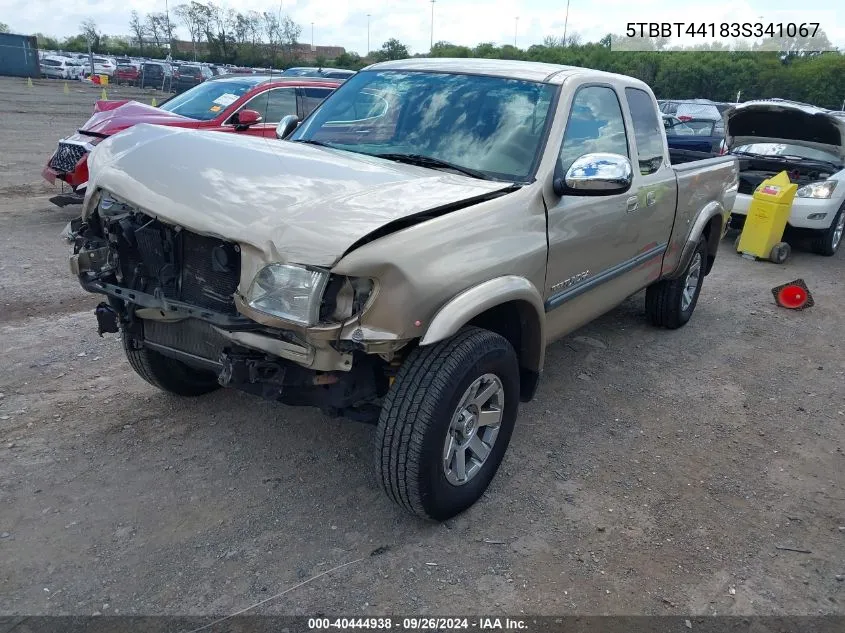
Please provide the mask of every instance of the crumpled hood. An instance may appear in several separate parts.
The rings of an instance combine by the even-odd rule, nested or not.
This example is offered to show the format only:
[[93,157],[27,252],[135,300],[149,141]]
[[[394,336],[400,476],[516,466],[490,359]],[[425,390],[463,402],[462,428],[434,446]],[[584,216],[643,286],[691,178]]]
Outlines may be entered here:
[[772,100],[773,101],[752,101],[736,105],[723,113],[726,132],[726,143],[729,150],[742,145],[753,143],[787,143],[808,147],[835,154],[845,161],[845,119],[832,114],[827,110],[793,102]]
[[356,241],[389,222],[425,211],[510,188],[508,183],[489,181],[397,163],[353,153],[279,140],[140,124],[99,144],[89,157],[89,185],[83,216],[89,214],[93,192],[102,187],[152,216],[192,231],[254,246],[270,261],[282,261],[331,267]]
[[165,111],[153,106],[134,101],[129,101],[115,107],[103,106],[101,110],[96,111],[90,119],[82,126],[81,130],[98,134],[110,135],[139,123],[145,123],[165,125],[197,123],[193,119]]

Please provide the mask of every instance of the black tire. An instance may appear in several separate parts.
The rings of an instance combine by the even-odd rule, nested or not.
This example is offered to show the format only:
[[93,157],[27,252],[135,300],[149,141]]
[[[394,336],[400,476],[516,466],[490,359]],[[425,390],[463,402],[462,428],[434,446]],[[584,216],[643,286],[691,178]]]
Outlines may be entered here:
[[[647,288],[646,293],[645,305],[648,318],[653,325],[673,329],[680,328],[688,322],[696,306],[700,294],[704,279],[707,260],[707,245],[703,236],[699,241],[690,262],[680,276],[674,279],[667,279],[656,282]],[[698,283],[689,305],[684,308],[683,303],[683,294],[689,273],[696,261],[696,256],[700,257],[700,266],[698,274]]]
[[125,333],[122,336],[124,350],[127,358],[134,371],[149,384],[162,390],[179,396],[192,397],[204,395],[220,388],[216,376],[211,372],[199,370],[147,348],[135,349]]
[[837,252],[842,241],[842,238],[834,245],[834,236],[837,225],[845,214],[845,202],[834,217],[830,226],[827,230],[816,231],[811,244],[812,251],[817,254],[825,256],[832,256]]
[[[480,498],[493,478],[507,449],[517,416],[519,397],[519,369],[515,350],[505,338],[488,330],[468,326],[451,338],[436,344],[415,349],[404,362],[383,403],[375,438],[375,468],[378,480],[389,497],[408,512],[422,518],[439,521],[453,517],[471,506]],[[504,397],[499,432],[486,459],[473,477],[461,485],[454,485],[448,481],[443,468],[445,444],[453,416],[465,393],[475,380],[490,372],[501,381]]]
[[769,258],[774,264],[784,264],[791,254],[791,248],[789,244],[785,242],[779,242],[773,246]]

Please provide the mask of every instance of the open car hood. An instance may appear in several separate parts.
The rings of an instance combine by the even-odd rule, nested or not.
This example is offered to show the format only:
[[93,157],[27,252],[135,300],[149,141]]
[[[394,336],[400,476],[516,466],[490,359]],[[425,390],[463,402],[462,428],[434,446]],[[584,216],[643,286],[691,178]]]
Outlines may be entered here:
[[413,216],[456,210],[513,190],[512,183],[483,180],[449,172],[428,169],[344,151],[279,140],[142,124],[102,141],[89,156],[89,182],[83,217],[92,212],[93,191],[103,188],[151,216],[196,232],[247,245],[260,252],[266,262],[280,261],[331,267],[355,244],[380,229]]
[[149,123],[163,125],[184,124],[194,120],[177,114],[170,113],[157,107],[134,101],[117,102],[116,106],[111,105],[115,102],[106,102],[100,101],[95,107],[95,111],[91,118],[80,129],[87,132],[92,132],[96,134],[110,135],[139,123]]
[[787,143],[811,148],[832,153],[845,163],[845,117],[839,117],[826,110],[812,106],[786,101],[752,101],[736,105],[723,113],[726,132],[726,143],[728,150],[742,145],[754,143]]

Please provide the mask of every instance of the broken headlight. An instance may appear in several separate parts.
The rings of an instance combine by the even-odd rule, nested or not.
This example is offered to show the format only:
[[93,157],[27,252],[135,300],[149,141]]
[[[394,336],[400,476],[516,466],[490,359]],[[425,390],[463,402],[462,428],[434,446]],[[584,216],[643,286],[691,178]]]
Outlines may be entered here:
[[263,313],[304,326],[316,325],[319,321],[321,299],[329,279],[329,273],[325,271],[292,264],[272,264],[266,266],[259,271],[252,282],[246,297],[249,306]]
[[838,181],[832,180],[828,180],[826,181],[822,181],[810,183],[799,188],[796,193],[796,196],[801,198],[830,199],[836,187]]
[[339,275],[331,275],[330,279],[323,297],[320,313],[320,321],[342,323],[358,315],[363,311],[373,292],[374,284],[372,279],[366,278],[347,277]]

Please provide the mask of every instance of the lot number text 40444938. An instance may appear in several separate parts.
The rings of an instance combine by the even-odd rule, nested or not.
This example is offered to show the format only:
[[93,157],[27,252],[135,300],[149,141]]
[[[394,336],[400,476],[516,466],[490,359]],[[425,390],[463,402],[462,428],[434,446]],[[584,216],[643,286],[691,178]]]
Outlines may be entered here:
[[307,625],[309,630],[335,630],[348,631],[366,629],[386,631],[427,631],[468,630],[490,631],[500,630],[523,631],[528,629],[527,623],[522,619],[489,617],[469,618],[414,617],[398,618],[380,617],[358,618],[322,618],[309,618]]

